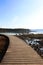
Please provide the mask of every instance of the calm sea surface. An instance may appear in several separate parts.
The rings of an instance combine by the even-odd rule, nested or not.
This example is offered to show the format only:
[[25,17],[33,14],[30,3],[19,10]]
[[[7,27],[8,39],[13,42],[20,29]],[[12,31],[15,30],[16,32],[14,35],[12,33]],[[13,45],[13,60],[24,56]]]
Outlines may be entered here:
[[[6,32],[8,33],[0,33],[0,34],[9,35],[17,35],[15,34],[19,35],[19,33],[12,33]],[[32,34],[32,33],[35,34],[43,34],[43,29],[42,31],[32,32],[29,33]]]
[[16,35],[16,33],[0,33],[0,34],[9,35]]

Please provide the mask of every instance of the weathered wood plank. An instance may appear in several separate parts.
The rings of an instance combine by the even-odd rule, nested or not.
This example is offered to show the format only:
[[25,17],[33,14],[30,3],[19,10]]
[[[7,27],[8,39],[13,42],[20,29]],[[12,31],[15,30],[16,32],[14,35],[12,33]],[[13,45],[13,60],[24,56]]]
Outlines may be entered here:
[[27,45],[26,44],[24,41],[14,36],[9,36],[10,40],[10,44],[8,49],[1,63],[0,64],[1,65],[43,65],[43,60],[31,47]]

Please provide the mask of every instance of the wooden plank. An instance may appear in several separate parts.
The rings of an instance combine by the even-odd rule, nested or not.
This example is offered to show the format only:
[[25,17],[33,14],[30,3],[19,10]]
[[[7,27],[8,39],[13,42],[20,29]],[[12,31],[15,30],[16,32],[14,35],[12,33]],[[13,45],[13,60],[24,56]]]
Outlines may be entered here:
[[35,51],[22,40],[18,38],[15,36],[9,36],[10,40],[10,44],[8,49],[1,63],[0,64],[1,65],[43,65],[43,60]]

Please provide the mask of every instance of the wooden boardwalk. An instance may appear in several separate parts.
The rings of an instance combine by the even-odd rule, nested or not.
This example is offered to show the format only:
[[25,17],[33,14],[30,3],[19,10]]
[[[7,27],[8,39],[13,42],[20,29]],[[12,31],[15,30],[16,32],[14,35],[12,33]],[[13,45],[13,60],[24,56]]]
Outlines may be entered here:
[[1,65],[43,65],[43,60],[35,51],[22,40],[18,38],[15,36],[9,36],[10,42],[9,48],[8,49],[1,63],[0,64]]

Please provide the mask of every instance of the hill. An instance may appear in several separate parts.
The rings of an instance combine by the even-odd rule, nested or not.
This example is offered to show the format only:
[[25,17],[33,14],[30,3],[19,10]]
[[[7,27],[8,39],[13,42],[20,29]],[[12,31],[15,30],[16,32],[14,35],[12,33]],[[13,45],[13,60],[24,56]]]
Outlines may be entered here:
[[3,33],[9,32],[16,33],[29,33],[30,31],[30,29],[24,29],[20,28],[16,29],[10,29],[4,28],[0,28],[0,32]]

